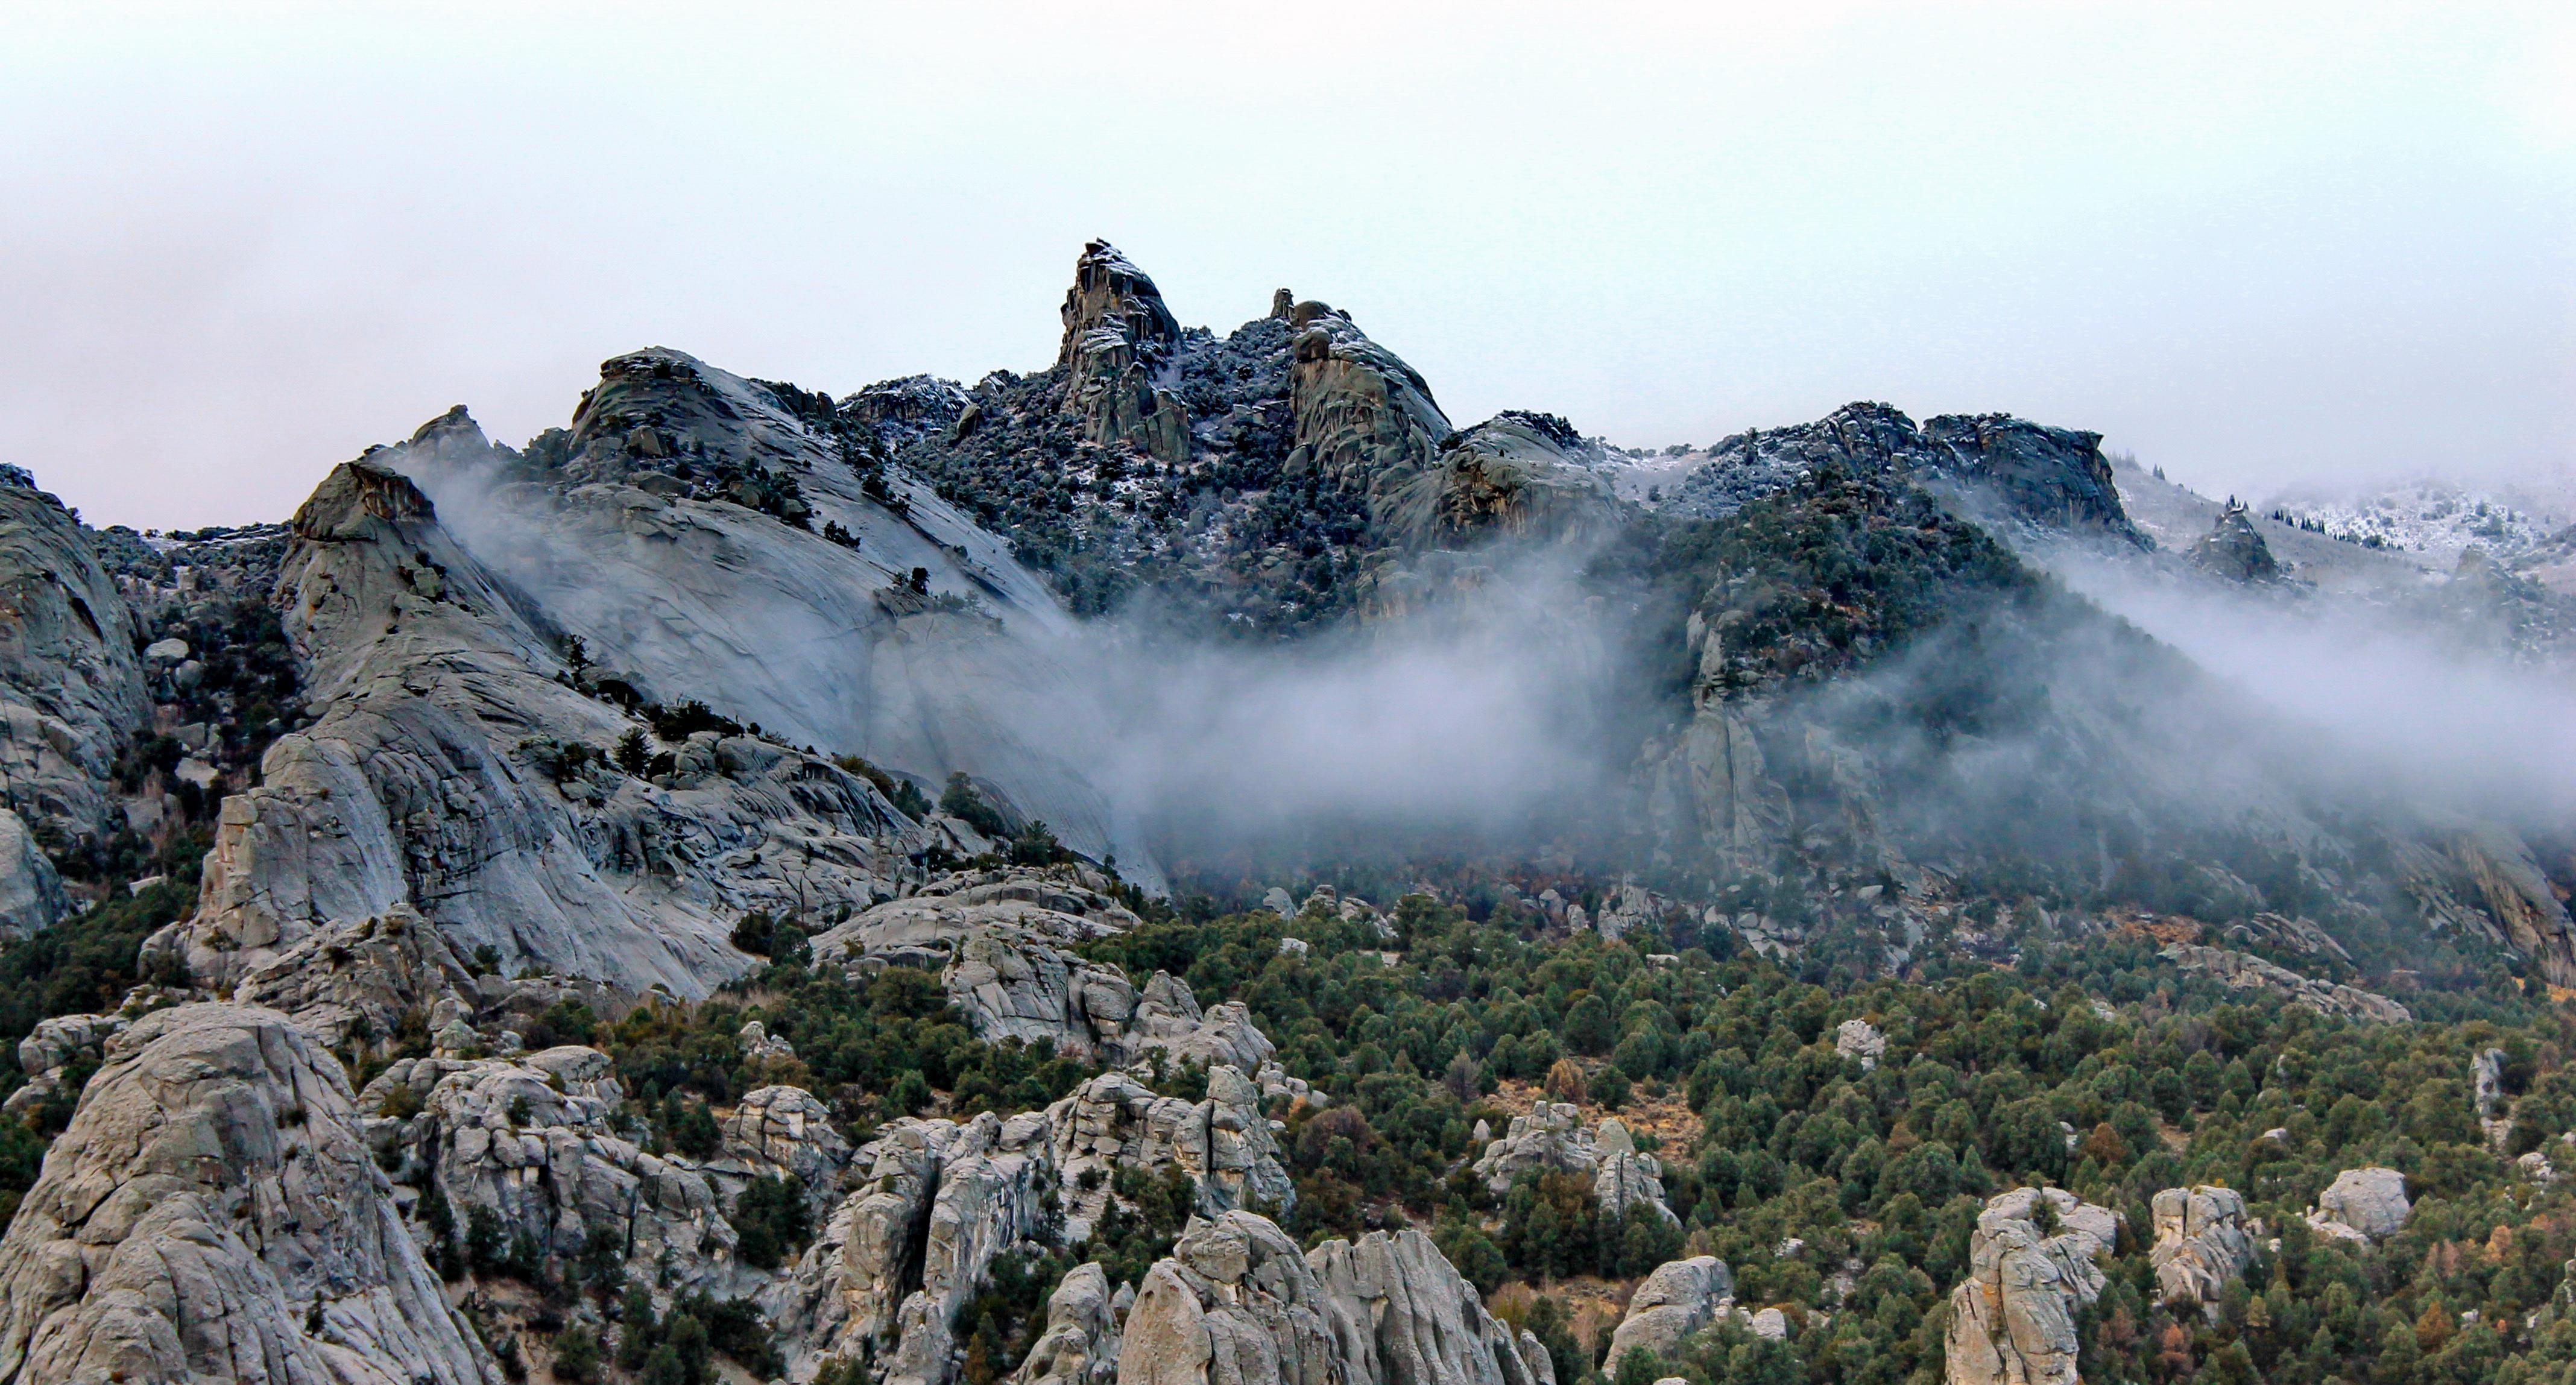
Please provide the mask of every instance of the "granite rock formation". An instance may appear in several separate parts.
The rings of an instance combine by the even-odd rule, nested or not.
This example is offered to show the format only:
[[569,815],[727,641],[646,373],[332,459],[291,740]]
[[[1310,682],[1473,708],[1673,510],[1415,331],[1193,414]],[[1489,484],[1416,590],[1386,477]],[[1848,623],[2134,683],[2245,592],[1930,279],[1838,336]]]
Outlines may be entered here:
[[1615,1374],[1619,1362],[1630,1350],[1645,1349],[1667,1362],[1678,1359],[1680,1345],[1693,1334],[1726,1316],[1734,1305],[1734,1285],[1728,1265],[1713,1256],[1699,1256],[1660,1265],[1631,1296],[1604,1358],[1605,1368]]
[[2364,1242],[2381,1240],[2401,1229],[2412,1209],[2403,1173],[2379,1166],[2341,1170],[2329,1186],[2318,1194],[2317,1204],[2305,1218],[2311,1228],[2331,1238]]
[[2254,1255],[2243,1195],[2223,1187],[2196,1186],[2159,1190],[2152,1202],[2154,1241],[2150,1252],[2160,1296],[2167,1301],[2193,1302],[2214,1313],[2226,1282],[2241,1277]]
[[2359,988],[2310,978],[2250,954],[2187,943],[2175,943],[2163,948],[2159,954],[2188,972],[2204,975],[2231,989],[2261,991],[2312,1007],[2325,1014],[2372,1023],[2409,1023],[2413,1014],[2397,1001]]
[[279,1013],[251,1007],[198,1003],[152,1012],[118,1038],[0,1246],[0,1376],[23,1383],[229,1380],[345,1382],[349,1385],[484,1385],[501,1377],[470,1329],[452,1309],[396,1211],[391,1188],[371,1157],[341,1064]]
[[2241,503],[2231,502],[2214,522],[2210,531],[2192,547],[2188,556],[2195,567],[2228,581],[2242,583],[2272,580],[2282,576],[2281,566]]
[[[1970,1240],[1968,1277],[1950,1294],[1951,1320],[1945,1340],[1945,1378],[1952,1385],[2076,1385],[2079,1345],[2074,1314],[2097,1297],[2106,1282],[2101,1265],[2117,1242],[2118,1215],[2059,1189],[2020,1188],[1989,1198]],[[2037,1221],[2043,1199],[2053,1211],[2057,1231],[2045,1234]]]

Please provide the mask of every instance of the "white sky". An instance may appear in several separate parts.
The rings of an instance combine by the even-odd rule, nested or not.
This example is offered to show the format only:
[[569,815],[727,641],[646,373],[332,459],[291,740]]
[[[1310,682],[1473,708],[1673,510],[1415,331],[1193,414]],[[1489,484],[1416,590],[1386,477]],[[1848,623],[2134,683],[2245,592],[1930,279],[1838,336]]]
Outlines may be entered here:
[[1629,445],[1700,442],[1878,397],[1917,413],[1996,409],[2093,430],[2207,490],[2428,472],[2479,475],[2576,470],[2576,14],[2554,6],[1918,4],[1635,5],[1179,4],[73,6],[10,2],[0,16],[0,451],[98,521],[162,527],[284,517],[331,465],[463,401],[505,441],[564,421],[603,357],[651,343],[832,392],[919,369],[965,379],[1052,360],[1058,304],[1082,239],[1106,235],[1155,276],[1182,320],[1225,329],[1265,311],[1275,286],[1335,303],[1424,372],[1455,421],[1538,407]]

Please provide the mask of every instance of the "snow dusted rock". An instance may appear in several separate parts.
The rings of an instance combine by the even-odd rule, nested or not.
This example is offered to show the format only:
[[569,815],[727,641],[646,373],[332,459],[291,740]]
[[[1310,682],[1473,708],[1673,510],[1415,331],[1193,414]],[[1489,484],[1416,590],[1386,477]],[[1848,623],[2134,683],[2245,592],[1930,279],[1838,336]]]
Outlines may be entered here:
[[1865,1019],[1854,1018],[1841,1023],[1836,1029],[1836,1049],[1841,1056],[1858,1059],[1864,1071],[1872,1070],[1885,1055],[1886,1043],[1883,1033]]
[[1121,1340],[1118,1318],[1105,1274],[1097,1263],[1086,1263],[1068,1272],[1049,1297],[1045,1330],[1011,1378],[1012,1385],[1107,1385],[1115,1379]]
[[[1952,1385],[2076,1385],[2078,1345],[2075,1311],[2097,1297],[2106,1281],[2099,1266],[2117,1242],[2118,1216],[2108,1209],[2081,1202],[2064,1190],[2019,1188],[1988,1200],[1970,1242],[1969,1276],[1951,1294],[1952,1319],[1945,1342],[1946,1379]],[[2035,1219],[2043,1199],[2053,1209],[2058,1229],[2054,1235],[2043,1234]]]
[[506,1059],[425,1059],[396,1061],[359,1098],[363,1109],[383,1113],[365,1123],[370,1144],[408,1187],[444,1196],[461,1234],[478,1207],[496,1216],[505,1241],[524,1232],[545,1255],[578,1256],[594,1233],[605,1233],[624,1249],[627,1270],[642,1283],[659,1284],[666,1253],[679,1287],[724,1286],[733,1278],[736,1237],[707,1178],[692,1169],[644,1151],[615,1131],[623,1097],[609,1057],[591,1048],[564,1046]]
[[334,1382],[344,1385],[480,1385],[500,1375],[453,1310],[396,1213],[388,1182],[368,1156],[341,1064],[279,1012],[199,1003],[151,1013],[120,1037],[0,1244],[0,1376],[29,1385],[116,1380]]
[[1150,278],[1105,241],[1089,242],[1077,262],[1075,280],[1062,309],[1064,332],[1058,361],[1066,377],[1061,408],[1082,420],[1085,434],[1095,443],[1129,443],[1168,463],[1188,460],[1191,421],[1177,396],[1157,383],[1180,337],[1180,328]]
[[1305,1256],[1321,1289],[1326,1323],[1349,1385],[1536,1385],[1513,1331],[1487,1314],[1480,1296],[1419,1229],[1409,1228],[1396,1233],[1370,1232],[1355,1243],[1330,1239]]
[[443,1000],[455,999],[460,1009],[467,1006],[458,989],[473,984],[467,969],[438,932],[407,904],[395,904],[379,916],[328,924],[244,976],[234,991],[237,1002],[282,1010],[336,1051],[349,1043],[371,1052],[391,1051],[407,1016],[429,1010]]
[[1293,448],[1285,466],[1290,476],[1316,472],[1344,487],[1367,493],[1380,511],[1388,507],[1413,480],[1438,471],[1440,445],[1453,431],[1421,375],[1324,304],[1310,301],[1294,305],[1291,315],[1291,409],[1294,422]]
[[2403,1173],[2382,1166],[2343,1170],[2318,1197],[2318,1206],[2307,1214],[2308,1225],[2325,1235],[2340,1239],[2363,1241],[2381,1240],[2401,1229],[2411,1210]]
[[1356,1385],[1337,1349],[1321,1282],[1293,1241],[1263,1217],[1236,1210],[1209,1220],[1193,1219],[1176,1242],[1172,1256],[1151,1267],[1126,1320],[1116,1376],[1119,1385]]
[[1595,1177],[1595,1197],[1603,1213],[1615,1220],[1624,1216],[1629,1207],[1640,1203],[1651,1208],[1665,1221],[1678,1227],[1680,1218],[1669,1208],[1660,1180],[1661,1164],[1654,1156],[1637,1152],[1632,1138],[1623,1123],[1614,1118],[1604,1120],[1595,1135],[1594,1148],[1598,1161]]
[[2152,1200],[2155,1240],[2150,1254],[2162,1299],[2196,1302],[2214,1314],[2225,1282],[2242,1276],[2255,1251],[2246,1224],[2245,1201],[2239,1192],[2217,1186],[2161,1189]]
[[2270,580],[2281,576],[2281,568],[2261,533],[2254,527],[2242,502],[2232,500],[2215,520],[2210,531],[2194,544],[2188,555],[2194,566],[2230,582],[2245,583]]
[[[136,624],[113,579],[99,561],[90,535],[54,497],[26,486],[0,485],[0,628],[0,803],[22,820],[21,831],[45,826],[77,838],[107,828],[114,807],[110,773],[129,733],[144,724],[149,708],[141,661],[135,655]],[[0,888],[48,902],[42,878],[0,876]],[[0,856],[0,870],[17,871],[22,855]],[[22,910],[4,921],[24,926],[36,917]]]
[[721,1128],[721,1153],[703,1171],[725,1192],[728,1206],[750,1179],[762,1177],[793,1177],[803,1185],[810,1206],[827,1216],[838,1202],[854,1151],[831,1121],[829,1108],[809,1092],[794,1086],[772,1085],[747,1093]]
[[18,1067],[27,1080],[0,1105],[0,1114],[15,1119],[58,1095],[69,1078],[68,1070],[77,1062],[99,1063],[103,1059],[107,1042],[130,1027],[131,1018],[121,1013],[56,1016],[39,1021],[28,1037],[20,1042],[17,1052]]
[[1647,1349],[1666,1361],[1677,1359],[1679,1347],[1685,1339],[1722,1317],[1733,1307],[1733,1283],[1728,1265],[1713,1256],[1701,1256],[1660,1265],[1632,1295],[1622,1321],[1615,1330],[1604,1364],[1614,1375],[1619,1361],[1631,1349]]

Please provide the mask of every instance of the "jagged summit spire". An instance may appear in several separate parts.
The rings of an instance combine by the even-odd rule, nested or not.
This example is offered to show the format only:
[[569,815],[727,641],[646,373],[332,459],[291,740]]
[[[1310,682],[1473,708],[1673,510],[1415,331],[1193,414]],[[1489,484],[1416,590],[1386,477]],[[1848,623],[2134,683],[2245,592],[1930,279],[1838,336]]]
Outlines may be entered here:
[[1086,341],[1094,332],[1108,331],[1141,358],[1157,357],[1177,343],[1180,329],[1152,280],[1108,241],[1097,239],[1088,242],[1076,262],[1075,279],[1061,310],[1064,331],[1057,364],[1070,366],[1082,352],[1102,350],[1111,343]]

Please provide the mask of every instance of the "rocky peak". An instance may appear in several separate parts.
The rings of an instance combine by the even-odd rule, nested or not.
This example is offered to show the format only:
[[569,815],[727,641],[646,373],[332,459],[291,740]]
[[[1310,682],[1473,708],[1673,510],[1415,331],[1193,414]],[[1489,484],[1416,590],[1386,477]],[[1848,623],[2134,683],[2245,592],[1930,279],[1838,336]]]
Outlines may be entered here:
[[2230,581],[2242,583],[2269,580],[2281,576],[2281,567],[2242,503],[2231,499],[2212,525],[2211,531],[2196,543],[2188,556],[2195,566]]
[[1089,241],[1077,261],[1074,282],[1060,311],[1064,329],[1058,360],[1059,366],[1073,366],[1088,348],[1086,342],[1095,332],[1108,331],[1133,352],[1139,361],[1157,360],[1179,343],[1180,328],[1152,280],[1107,241]]
[[2005,414],[1939,416],[1924,422],[1924,442],[1934,450],[1940,470],[1953,478],[1988,485],[2009,513],[2020,519],[2059,529],[2100,531],[2137,543],[2145,542],[2126,515],[2098,433],[2050,427]]

